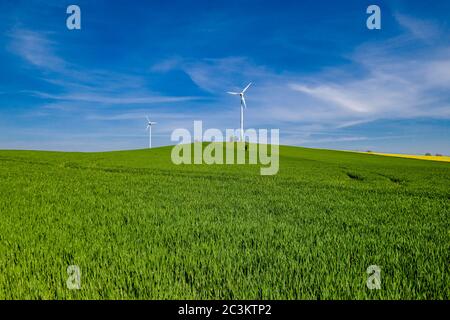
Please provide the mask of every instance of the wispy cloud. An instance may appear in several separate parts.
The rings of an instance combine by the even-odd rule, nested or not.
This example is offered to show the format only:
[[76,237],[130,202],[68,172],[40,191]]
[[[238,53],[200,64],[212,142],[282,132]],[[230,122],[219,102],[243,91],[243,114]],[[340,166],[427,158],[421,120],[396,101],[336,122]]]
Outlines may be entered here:
[[[314,87],[308,87],[303,85],[295,84],[291,84],[290,87],[294,90],[305,93],[319,99],[327,101],[338,105],[341,107],[357,113],[366,113],[370,111],[370,106],[366,102],[365,97],[356,95],[350,96],[348,92],[343,92],[340,87],[331,85],[321,85]],[[360,93],[359,91],[356,93]]]
[[140,96],[115,95],[117,96],[109,95],[104,95],[92,93],[78,93],[55,95],[57,94],[50,94],[43,92],[33,92],[31,93],[42,98],[57,100],[70,101],[88,102],[95,103],[99,103],[108,105],[123,104],[121,105],[142,104],[162,103],[175,102],[179,102],[196,100],[204,99],[200,97],[180,96],[182,97],[174,96],[162,96],[154,95],[146,96],[138,95]]
[[153,112],[149,115],[149,110],[135,110],[131,112],[114,114],[110,115],[106,115],[94,114],[87,116],[88,121],[89,120],[114,121],[133,120],[143,120],[146,116],[151,116],[153,118],[157,119],[172,120],[176,119],[177,120],[196,117],[192,114],[178,112],[176,113],[163,112],[159,111],[157,112]]
[[159,72],[165,72],[176,69],[184,71],[191,79],[195,84],[204,90],[214,93],[223,93],[226,88],[230,89],[234,88],[238,89],[240,85],[246,85],[250,79],[257,79],[267,77],[270,73],[266,67],[256,65],[247,58],[243,57],[206,58],[198,60],[184,59],[178,57],[164,60],[152,66],[151,70]]
[[447,48],[429,52],[427,58],[423,59],[422,53],[409,58],[395,56],[387,51],[381,54],[378,47],[378,56],[371,55],[370,47],[366,47],[362,50],[356,52],[353,64],[366,71],[354,78],[350,77],[336,78],[332,81],[324,79],[330,78],[326,73],[307,79],[305,83],[319,83],[315,85],[306,85],[302,83],[291,84],[292,89],[314,98],[316,105],[330,108],[334,107],[336,120],[344,119],[349,123],[360,123],[365,121],[385,118],[396,119],[401,119],[419,117],[431,117],[438,118],[450,116],[450,89],[448,65],[450,67],[450,55],[447,55]]
[[[46,99],[54,100],[92,103],[106,105],[119,105],[150,104],[176,102],[182,102],[205,99],[197,96],[168,96],[159,94],[146,89],[144,75],[118,73],[110,70],[102,70],[88,69],[66,61],[56,54],[57,43],[50,40],[48,33],[32,31],[25,29],[16,29],[11,32],[10,50],[21,57],[31,65],[47,73],[52,72],[51,76],[47,75],[41,78],[66,92],[58,94],[36,91],[24,91],[22,92]],[[69,110],[66,104],[65,109]]]
[[9,47],[10,50],[21,57],[33,66],[51,71],[62,72],[66,67],[66,62],[55,53],[55,43],[48,39],[47,34],[24,29],[13,29],[9,36],[11,40]]
[[439,29],[433,22],[421,19],[416,18],[405,14],[400,13],[396,13],[394,16],[399,24],[411,35],[415,38],[422,40],[428,41],[435,40],[441,33]]

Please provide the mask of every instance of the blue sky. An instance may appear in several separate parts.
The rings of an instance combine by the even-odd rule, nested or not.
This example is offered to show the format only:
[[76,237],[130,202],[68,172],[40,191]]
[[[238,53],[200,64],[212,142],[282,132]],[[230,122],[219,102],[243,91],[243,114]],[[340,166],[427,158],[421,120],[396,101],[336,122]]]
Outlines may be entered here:
[[[145,148],[147,144],[145,115],[149,114],[158,124],[153,131],[153,145],[171,145],[170,134],[176,128],[192,128],[193,120],[203,120],[205,128],[237,128],[239,124],[239,101],[225,92],[242,88],[249,82],[254,82],[247,95],[246,128],[280,128],[280,143],[310,147],[352,150],[371,150],[383,152],[450,154],[450,1],[328,1],[172,1],[0,1],[0,148],[92,151]],[[81,7],[81,30],[67,30],[66,25],[66,7],[75,3]],[[372,3],[381,7],[382,30],[368,30],[366,9]]]

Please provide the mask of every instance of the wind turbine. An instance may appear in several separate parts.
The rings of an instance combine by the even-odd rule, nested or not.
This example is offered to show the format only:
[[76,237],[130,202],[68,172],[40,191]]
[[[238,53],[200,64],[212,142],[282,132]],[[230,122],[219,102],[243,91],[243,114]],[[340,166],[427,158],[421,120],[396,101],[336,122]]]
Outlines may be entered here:
[[244,124],[244,107],[245,109],[247,108],[244,95],[247,90],[251,85],[253,83],[249,83],[242,91],[243,92],[226,92],[232,95],[239,95],[240,97],[240,141],[243,142]]
[[149,148],[152,148],[152,126],[158,123],[156,122],[154,122],[150,121],[149,117],[147,116],[146,115],[147,123],[148,123],[147,126],[146,130],[149,130]]

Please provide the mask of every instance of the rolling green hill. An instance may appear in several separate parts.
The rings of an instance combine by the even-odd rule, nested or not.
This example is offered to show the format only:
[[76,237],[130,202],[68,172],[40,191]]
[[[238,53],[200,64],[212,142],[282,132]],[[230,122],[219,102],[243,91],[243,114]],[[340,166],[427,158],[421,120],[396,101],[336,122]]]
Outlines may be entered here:
[[[450,299],[450,164],[363,154],[280,146],[280,170],[276,176],[260,176],[258,165],[173,165],[170,159],[171,146],[156,149],[99,153],[75,153],[24,151],[0,151],[0,298],[49,299],[217,299],[227,298],[240,299]],[[81,271],[81,290],[69,290],[66,286],[68,265],[78,265]],[[366,268],[377,264],[381,269],[381,290],[368,290]]]

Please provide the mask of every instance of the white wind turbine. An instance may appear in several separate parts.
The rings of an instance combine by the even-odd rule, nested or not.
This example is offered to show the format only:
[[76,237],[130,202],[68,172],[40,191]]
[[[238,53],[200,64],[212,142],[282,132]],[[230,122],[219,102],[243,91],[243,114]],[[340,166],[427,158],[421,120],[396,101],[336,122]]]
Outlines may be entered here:
[[247,108],[244,95],[245,93],[252,83],[249,83],[243,90],[242,92],[226,92],[233,95],[239,95],[240,97],[240,141],[243,142],[244,124],[244,107],[245,109]]
[[158,123],[156,122],[150,121],[149,117],[148,116],[146,117],[147,121],[147,126],[146,130],[149,130],[149,148],[152,148],[152,126]]

